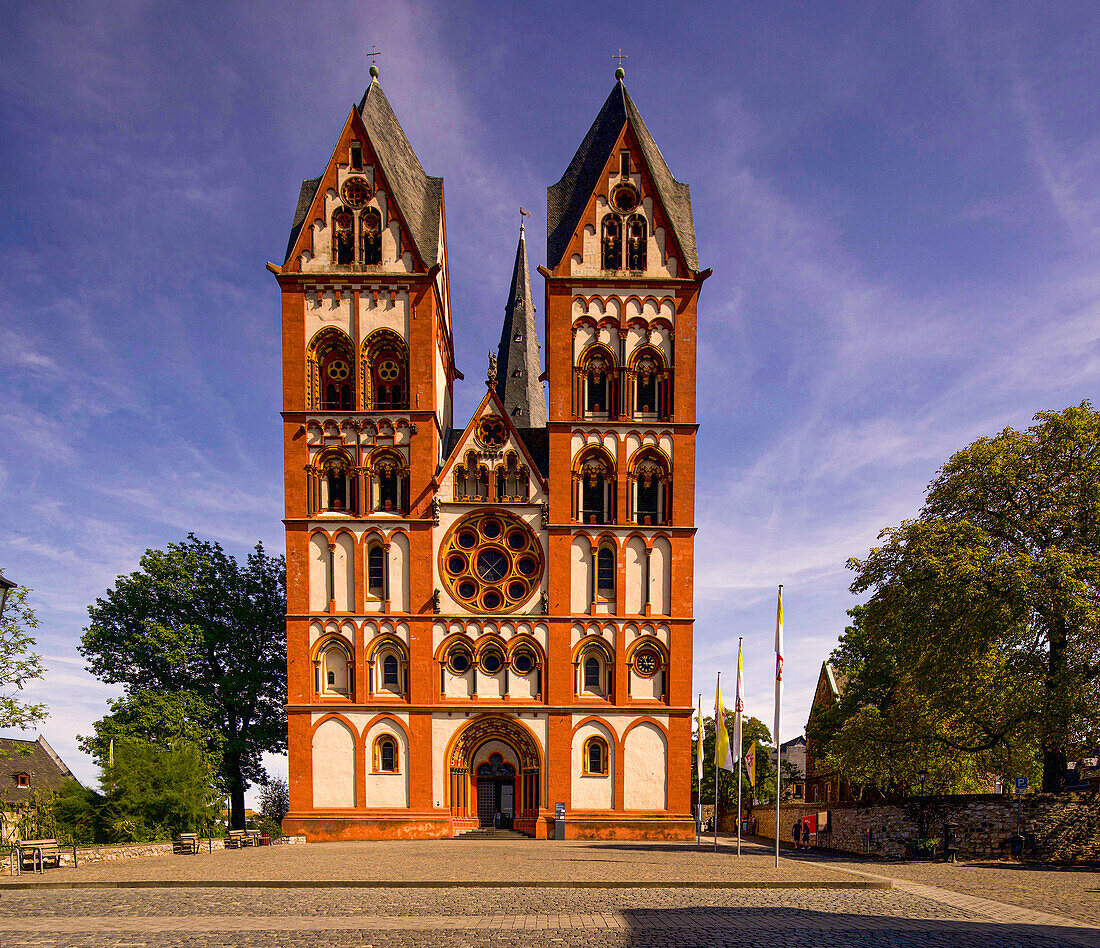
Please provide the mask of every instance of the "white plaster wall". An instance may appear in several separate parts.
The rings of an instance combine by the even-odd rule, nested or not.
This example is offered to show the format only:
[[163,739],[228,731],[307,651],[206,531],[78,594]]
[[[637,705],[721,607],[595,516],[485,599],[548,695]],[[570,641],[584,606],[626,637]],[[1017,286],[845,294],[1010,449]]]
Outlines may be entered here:
[[662,676],[667,673],[667,669],[662,669],[652,676],[647,677],[639,675],[631,668],[629,673],[630,681],[630,693],[633,698],[640,699],[655,699],[661,697],[661,690]]
[[[375,724],[368,733],[365,745],[368,753],[372,755],[368,762],[366,781],[366,807],[409,807],[408,774],[408,741],[404,730],[388,720],[384,719]],[[397,740],[397,773],[373,773],[373,751],[375,739],[384,734],[391,735]]]
[[627,541],[625,552],[625,611],[630,614],[637,614],[643,612],[644,592],[644,577],[646,550],[644,541],[638,537],[633,537]]
[[591,565],[592,556],[590,543],[585,538],[575,538],[571,543],[570,564],[571,579],[570,588],[570,608],[572,613],[581,613],[587,611],[592,595],[592,584],[593,580]]
[[[304,309],[305,321],[305,338],[311,340],[322,329],[334,326],[340,329],[351,338],[351,316],[352,294],[350,290],[342,291],[337,302],[335,289],[327,289],[322,292],[320,302],[318,302],[316,293],[306,292]],[[352,349],[354,353],[354,343]]]
[[671,563],[672,559],[670,542],[664,537],[659,537],[653,541],[651,559],[651,611],[655,614],[666,615],[670,614],[671,590]]
[[392,536],[389,554],[390,590],[391,607],[396,611],[410,612],[409,592],[410,588],[409,574],[410,564],[410,555],[408,538],[404,534],[398,533]]
[[328,607],[328,554],[327,541],[323,535],[315,534],[310,538],[309,551],[310,604],[310,610],[314,612],[325,611]]
[[495,698],[500,697],[504,694],[503,685],[503,669],[494,675],[490,675],[478,668],[477,675],[477,690],[479,698]]
[[355,544],[353,538],[348,534],[343,532],[336,539],[333,560],[335,574],[334,595],[337,611],[355,612]]
[[410,309],[408,292],[402,289],[393,297],[389,288],[377,286],[368,286],[359,293],[359,338],[357,342],[361,345],[371,333],[383,328],[390,329],[407,341],[409,337],[409,323]]
[[624,805],[626,809],[649,810],[664,809],[667,805],[667,746],[664,736],[658,728],[646,721],[632,728],[626,736],[624,744]]
[[312,745],[313,807],[352,807],[356,806],[355,782],[356,778],[355,735],[340,720],[330,719],[320,725],[314,734]]
[[[571,755],[571,805],[574,810],[598,809],[603,810],[614,809],[615,738],[610,728],[597,722],[589,722],[577,730],[573,736]],[[583,745],[585,740],[592,735],[600,735],[608,744],[609,763],[607,775],[584,775]]]

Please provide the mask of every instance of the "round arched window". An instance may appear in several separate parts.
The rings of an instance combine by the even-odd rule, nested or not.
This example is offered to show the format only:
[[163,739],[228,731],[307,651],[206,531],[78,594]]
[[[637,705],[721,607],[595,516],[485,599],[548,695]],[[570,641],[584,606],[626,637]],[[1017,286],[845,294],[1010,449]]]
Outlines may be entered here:
[[488,649],[482,653],[480,662],[482,670],[488,674],[494,674],[501,670],[503,663],[502,655],[497,651],[493,649]]
[[470,668],[472,659],[469,651],[465,646],[457,645],[452,647],[447,656],[447,667],[455,674],[463,674]]
[[440,573],[450,595],[473,612],[510,612],[529,600],[539,587],[543,570],[543,556],[540,543],[531,528],[518,518],[502,511],[488,511],[468,516],[457,523],[445,537],[440,556]]
[[535,662],[533,654],[524,648],[513,653],[512,658],[512,666],[518,674],[525,675],[531,672],[534,666]]

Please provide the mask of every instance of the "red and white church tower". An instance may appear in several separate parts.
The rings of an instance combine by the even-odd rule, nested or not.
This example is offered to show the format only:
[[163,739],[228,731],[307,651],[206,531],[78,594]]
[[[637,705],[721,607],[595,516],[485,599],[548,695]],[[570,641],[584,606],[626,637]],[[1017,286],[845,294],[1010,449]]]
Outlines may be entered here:
[[696,305],[707,271],[699,273],[689,190],[671,174],[617,71],[615,85],[560,181],[548,189],[543,371],[525,238],[521,231],[497,355],[490,362],[485,394],[467,425],[452,419],[454,365],[443,181],[425,174],[372,69],[372,84],[350,113],[322,176],[303,182],[283,265],[268,264],[282,290],[290,809],[283,828],[314,839],[447,837],[489,825],[545,839],[561,806],[566,838],[693,838],[690,808]]

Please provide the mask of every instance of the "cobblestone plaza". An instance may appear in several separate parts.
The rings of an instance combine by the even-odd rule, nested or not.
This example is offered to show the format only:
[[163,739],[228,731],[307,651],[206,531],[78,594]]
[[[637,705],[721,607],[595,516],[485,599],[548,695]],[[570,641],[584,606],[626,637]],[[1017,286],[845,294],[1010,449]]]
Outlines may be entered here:
[[739,859],[726,839],[717,852],[689,845],[457,840],[433,842],[337,843],[142,859],[20,876],[0,884],[0,943],[4,946],[375,946],[685,946],[898,946],[920,948],[1008,943],[1017,946],[1100,945],[1100,871],[1027,870],[1009,865],[904,865],[858,862],[817,855],[784,858],[777,872],[768,848],[749,842]]

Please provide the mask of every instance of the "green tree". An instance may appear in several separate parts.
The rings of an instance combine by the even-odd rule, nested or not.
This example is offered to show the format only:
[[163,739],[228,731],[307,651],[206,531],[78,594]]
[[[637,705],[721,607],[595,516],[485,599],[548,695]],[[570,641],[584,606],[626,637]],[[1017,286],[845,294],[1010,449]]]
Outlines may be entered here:
[[184,742],[167,750],[157,745],[136,741],[116,742],[113,763],[103,768],[100,782],[103,794],[98,803],[97,821],[105,833],[107,841],[119,843],[171,839],[181,832],[204,832],[217,818],[221,794],[214,786],[216,775],[201,748]]
[[91,621],[82,638],[80,650],[92,672],[106,682],[124,685],[125,693],[106,718],[96,723],[94,736],[81,739],[104,767],[111,736],[149,741],[165,749],[181,739],[202,741],[207,758],[215,763],[232,802],[234,828],[244,828],[244,790],[266,777],[261,762],[262,752],[280,752],[286,749],[285,568],[283,557],[269,557],[259,543],[242,564],[224,552],[219,544],[199,540],[191,533],[184,542],[144,553],[138,571],[118,578],[115,586],[88,608]]
[[27,601],[28,589],[18,586],[10,591],[0,621],[0,728],[26,729],[47,718],[47,710],[44,704],[27,701],[20,693],[28,682],[42,678],[44,670],[39,656],[32,651],[35,641],[32,634],[39,624],[34,612]]
[[885,787],[912,786],[916,771],[924,767],[944,788],[974,785],[993,773],[1022,776],[1041,765],[1043,790],[1063,790],[1069,755],[1096,751],[1100,709],[1094,698],[1100,678],[1100,414],[1086,402],[1059,412],[1040,412],[1030,428],[981,439],[954,455],[934,478],[919,516],[879,535],[884,544],[849,564],[856,574],[851,590],[871,597],[857,610],[832,660],[850,677],[841,707],[824,717],[818,739],[828,761],[850,779]]
[[260,799],[260,812],[264,822],[274,831],[281,833],[281,822],[286,816],[290,809],[289,790],[287,782],[278,778],[268,782],[262,789]]
[[[700,791],[693,757],[692,781],[694,789],[700,792],[700,804],[713,804],[715,797],[715,750],[716,732],[713,717],[704,717],[704,733],[703,737],[704,759],[702,787]],[[771,738],[769,728],[756,717],[744,717],[742,721],[742,749],[746,752],[755,740],[758,744],[771,745]],[[718,796],[720,811],[729,812],[736,808],[737,788],[737,773],[724,771],[719,779]],[[774,790],[773,767],[770,762],[766,747],[757,749],[756,772],[758,789],[762,780],[771,779]],[[733,742],[734,714],[727,710],[725,716],[729,740]],[[742,785],[742,802],[747,804],[751,792],[746,778],[743,774]],[[694,736],[696,746],[698,739],[698,728]]]

